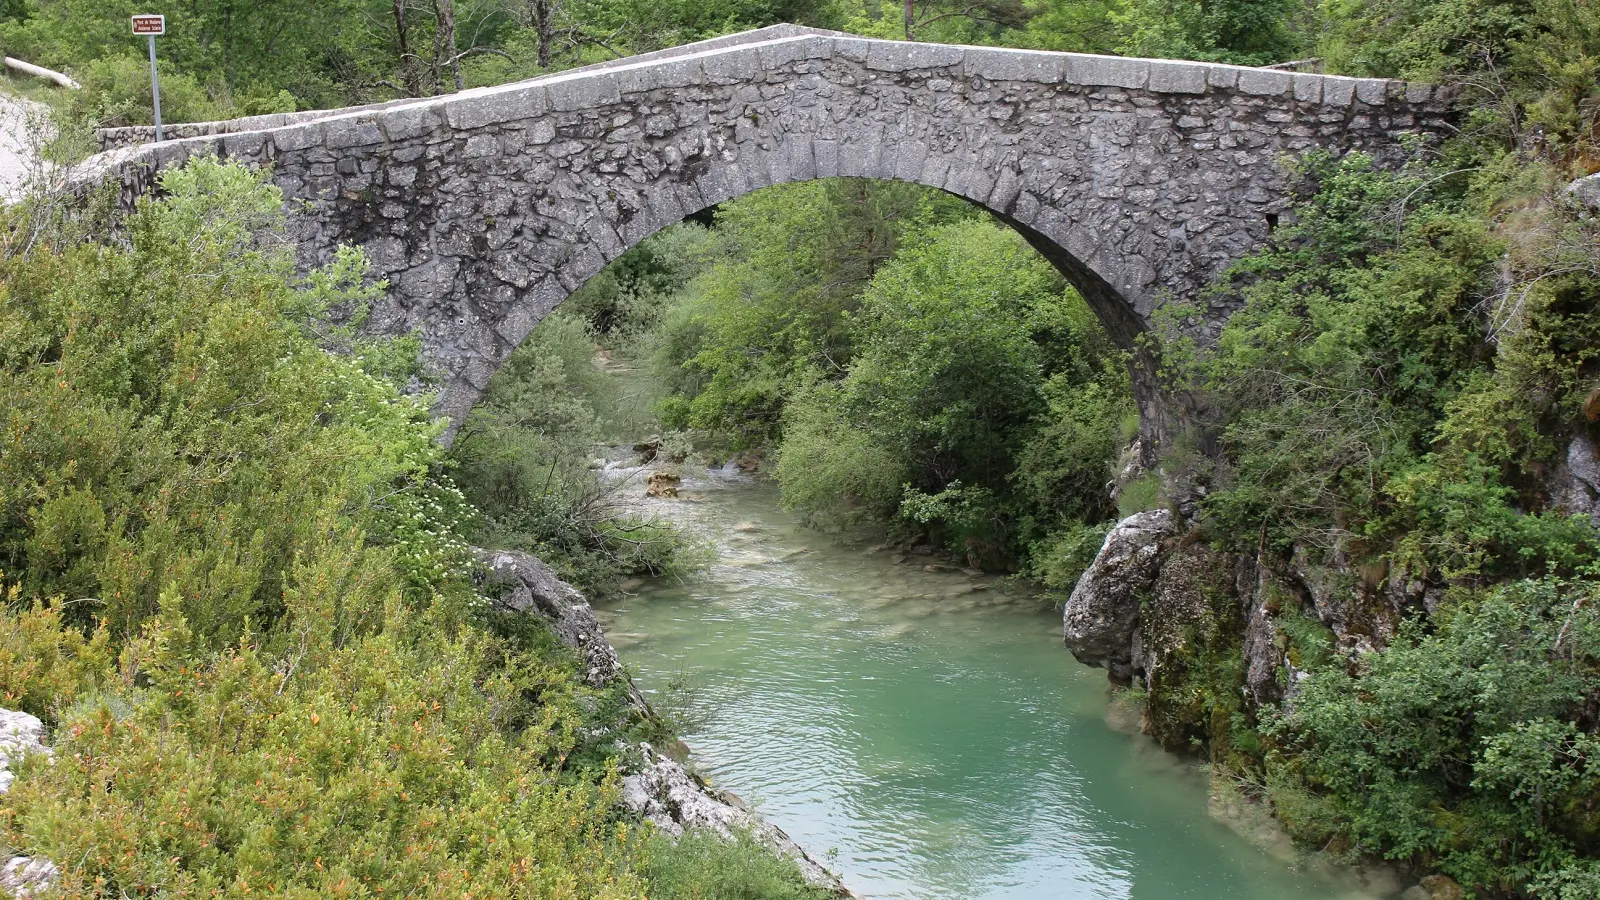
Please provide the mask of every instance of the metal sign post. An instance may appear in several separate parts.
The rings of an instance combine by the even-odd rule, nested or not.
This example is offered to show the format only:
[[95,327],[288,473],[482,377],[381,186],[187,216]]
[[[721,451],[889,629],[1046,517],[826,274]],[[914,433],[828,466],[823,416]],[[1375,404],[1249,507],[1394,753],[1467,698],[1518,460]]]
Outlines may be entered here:
[[164,15],[134,15],[131,20],[133,34],[148,36],[149,57],[152,83],[155,135],[155,139],[158,143],[163,140],[163,130],[159,86],[156,61],[155,37],[165,33]]

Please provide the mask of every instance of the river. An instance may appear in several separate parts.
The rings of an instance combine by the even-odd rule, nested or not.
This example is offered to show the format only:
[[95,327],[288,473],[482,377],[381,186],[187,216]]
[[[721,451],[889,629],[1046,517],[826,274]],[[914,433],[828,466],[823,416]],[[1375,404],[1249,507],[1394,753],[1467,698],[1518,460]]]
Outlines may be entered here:
[[1343,900],[1375,896],[1268,854],[1207,814],[1207,781],[1192,762],[1160,750],[1147,740],[1112,726],[1105,673],[1079,665],[1061,645],[1059,614],[1050,604],[994,579],[936,566],[935,559],[837,541],[806,529],[778,506],[776,488],[748,478],[698,469],[685,477],[682,500],[651,501],[649,508],[712,543],[717,556],[709,569],[687,581],[656,580],[601,608],[602,623],[647,694],[687,682],[702,719],[684,736],[700,771],[747,802],[834,868],[855,891],[872,900],[1058,900],[1062,898],[1161,900]]

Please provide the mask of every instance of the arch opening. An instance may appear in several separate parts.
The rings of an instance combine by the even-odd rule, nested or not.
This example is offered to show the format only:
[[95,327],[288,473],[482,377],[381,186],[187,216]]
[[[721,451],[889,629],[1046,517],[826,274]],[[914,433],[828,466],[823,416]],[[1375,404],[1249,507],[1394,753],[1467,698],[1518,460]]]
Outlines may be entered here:
[[[604,434],[606,445],[659,448],[661,433],[721,458],[777,449],[776,475],[788,502],[828,525],[917,521],[931,541],[962,545],[969,564],[986,569],[1015,569],[1048,536],[1107,520],[1118,512],[1105,484],[1145,415],[1127,373],[1127,357],[1094,305],[1015,222],[954,195],[915,184],[847,178],[815,179],[758,190],[721,206],[710,229],[691,217],[653,233],[554,303],[520,349],[506,351],[507,370],[485,384],[485,408],[469,415],[456,449],[467,459],[501,458],[492,437],[527,415],[517,404],[557,403],[549,395],[594,376],[579,342],[598,341],[603,367],[651,368],[637,353],[639,329],[651,329],[659,419],[632,432]],[[985,521],[959,520],[956,508],[984,511]]]

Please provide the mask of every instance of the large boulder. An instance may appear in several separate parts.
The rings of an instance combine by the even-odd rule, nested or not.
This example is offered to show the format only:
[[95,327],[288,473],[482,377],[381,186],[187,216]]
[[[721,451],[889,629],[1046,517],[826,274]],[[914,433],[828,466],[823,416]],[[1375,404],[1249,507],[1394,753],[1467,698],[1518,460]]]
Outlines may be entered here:
[[1126,684],[1134,675],[1133,642],[1138,628],[1142,604],[1153,595],[1162,564],[1164,542],[1176,534],[1177,524],[1172,512],[1162,509],[1138,513],[1121,521],[1111,529],[1094,561],[1079,579],[1063,611],[1063,632],[1066,645],[1082,663],[1107,669],[1113,679]]
[[1567,188],[1567,192],[1577,203],[1591,211],[1600,212],[1600,172],[1572,181]]

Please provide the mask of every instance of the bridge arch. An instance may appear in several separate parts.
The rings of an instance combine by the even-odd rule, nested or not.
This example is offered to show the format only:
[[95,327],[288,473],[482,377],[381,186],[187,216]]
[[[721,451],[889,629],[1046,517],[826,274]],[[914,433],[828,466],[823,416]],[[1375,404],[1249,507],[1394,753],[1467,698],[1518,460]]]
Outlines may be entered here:
[[[1191,298],[1228,263],[1260,245],[1290,196],[1282,158],[1316,148],[1398,159],[1400,132],[1445,128],[1449,99],[1429,86],[1197,63],[875,40],[788,26],[775,27],[517,83],[425,100],[171,128],[179,140],[145,145],[141,128],[101,132],[107,151],[84,164],[79,179],[119,178],[127,200],[147,189],[155,171],[205,152],[267,165],[291,204],[305,264],[320,264],[341,244],[361,245],[391,287],[367,326],[382,333],[420,332],[425,357],[447,380],[435,410],[459,426],[503,361],[550,311],[618,256],[668,224],[767,186],[827,177],[853,176],[920,183],[962,197],[1018,229],[1082,293],[1116,342],[1131,351],[1161,305]],[[1146,434],[1158,441],[1166,429],[1162,391],[1143,356],[1134,354],[1133,374]],[[1214,337],[1232,310],[1213,305],[1193,325],[1201,341]]]

